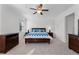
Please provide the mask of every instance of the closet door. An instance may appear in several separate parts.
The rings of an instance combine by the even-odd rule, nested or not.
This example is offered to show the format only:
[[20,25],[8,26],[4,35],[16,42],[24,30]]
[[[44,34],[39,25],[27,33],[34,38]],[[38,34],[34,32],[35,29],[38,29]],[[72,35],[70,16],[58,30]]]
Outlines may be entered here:
[[74,13],[71,14],[66,16],[66,20],[65,18],[66,24],[66,39],[68,43],[68,34],[74,34],[74,21],[75,17],[74,19]]

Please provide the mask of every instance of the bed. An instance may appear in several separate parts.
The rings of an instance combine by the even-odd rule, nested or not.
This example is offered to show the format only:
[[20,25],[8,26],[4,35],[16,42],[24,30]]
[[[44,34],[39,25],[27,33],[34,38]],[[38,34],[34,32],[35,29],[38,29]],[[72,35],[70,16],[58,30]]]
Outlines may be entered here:
[[25,43],[49,43],[50,44],[51,37],[50,37],[46,31],[46,29],[44,28],[32,28],[32,31],[25,35]]

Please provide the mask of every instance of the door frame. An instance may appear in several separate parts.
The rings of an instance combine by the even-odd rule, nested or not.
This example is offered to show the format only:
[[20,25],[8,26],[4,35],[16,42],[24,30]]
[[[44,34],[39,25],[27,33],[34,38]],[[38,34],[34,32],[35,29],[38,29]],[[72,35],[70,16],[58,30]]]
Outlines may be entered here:
[[74,15],[74,16],[73,19],[74,17],[73,22],[73,35],[75,32],[74,33],[75,28],[74,30],[75,25],[74,27],[75,16],[75,13],[71,13],[71,14],[65,16],[65,35],[66,41],[68,44],[68,39],[67,28],[67,21],[66,21],[68,16],[73,15]]

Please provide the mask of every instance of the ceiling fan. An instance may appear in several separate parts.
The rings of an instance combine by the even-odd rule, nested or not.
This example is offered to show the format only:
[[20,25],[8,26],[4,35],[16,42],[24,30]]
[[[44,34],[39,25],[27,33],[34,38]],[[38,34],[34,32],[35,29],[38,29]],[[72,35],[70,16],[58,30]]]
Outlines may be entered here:
[[48,9],[43,9],[43,4],[39,4],[39,6],[38,4],[36,8],[31,8],[29,9],[36,10],[33,14],[39,13],[39,14],[43,15],[43,11],[48,11]]

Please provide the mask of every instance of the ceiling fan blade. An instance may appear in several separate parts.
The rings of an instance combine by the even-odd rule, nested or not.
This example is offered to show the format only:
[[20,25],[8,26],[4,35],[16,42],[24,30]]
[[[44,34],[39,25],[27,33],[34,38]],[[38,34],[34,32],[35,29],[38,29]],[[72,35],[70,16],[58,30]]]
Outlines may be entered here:
[[43,15],[42,11],[40,14]]
[[50,11],[48,9],[44,9],[41,11]]
[[34,14],[38,13],[36,12],[32,13]]
[[29,9],[36,10],[35,8],[31,8]]

